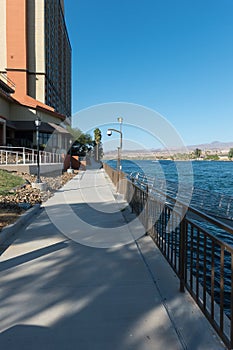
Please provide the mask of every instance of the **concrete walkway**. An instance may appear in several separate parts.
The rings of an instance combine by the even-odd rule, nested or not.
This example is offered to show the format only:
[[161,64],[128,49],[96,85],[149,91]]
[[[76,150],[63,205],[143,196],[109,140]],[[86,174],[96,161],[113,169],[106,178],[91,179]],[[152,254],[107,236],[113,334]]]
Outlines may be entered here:
[[125,202],[116,194],[110,181],[103,170],[94,163],[92,168],[78,175],[52,197],[28,227],[18,232],[10,246],[1,254],[0,301],[0,348],[10,350],[77,350],[179,350],[183,349],[196,350],[219,350],[224,348],[213,330],[187,293],[183,294],[179,293],[179,281],[159,251],[148,236],[144,236],[143,228],[131,213]]

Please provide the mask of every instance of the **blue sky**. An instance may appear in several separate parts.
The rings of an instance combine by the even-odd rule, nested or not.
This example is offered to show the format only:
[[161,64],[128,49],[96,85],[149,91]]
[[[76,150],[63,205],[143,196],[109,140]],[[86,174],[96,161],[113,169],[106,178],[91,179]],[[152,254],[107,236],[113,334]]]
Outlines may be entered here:
[[[94,105],[112,102],[125,102],[139,104],[154,110],[166,118],[175,128],[184,140],[186,145],[210,142],[217,140],[222,141],[233,141],[233,0],[83,0],[65,0],[65,15],[73,53],[73,101],[74,127],[82,126],[85,130],[85,120],[81,120],[75,115],[79,111]],[[116,121],[116,115],[109,115],[110,122]],[[125,122],[128,115],[123,115]]]

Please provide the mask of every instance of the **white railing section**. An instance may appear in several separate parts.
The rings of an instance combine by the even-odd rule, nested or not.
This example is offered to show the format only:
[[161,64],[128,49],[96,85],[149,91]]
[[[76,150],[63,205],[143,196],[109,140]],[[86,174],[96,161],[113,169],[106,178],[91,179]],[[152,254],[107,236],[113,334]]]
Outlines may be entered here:
[[[24,147],[12,147],[0,146],[0,165],[22,165],[37,164],[37,150],[32,149]],[[63,163],[63,159],[61,154],[42,151],[39,151],[39,160],[40,164],[46,164]]]

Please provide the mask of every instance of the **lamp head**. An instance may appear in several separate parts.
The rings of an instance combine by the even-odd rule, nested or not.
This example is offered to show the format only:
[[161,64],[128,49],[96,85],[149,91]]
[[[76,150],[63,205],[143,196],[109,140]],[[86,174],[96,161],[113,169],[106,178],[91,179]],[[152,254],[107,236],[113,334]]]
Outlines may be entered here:
[[112,131],[111,130],[107,130],[107,135],[110,136],[112,135]]
[[35,124],[37,128],[38,127],[41,125],[41,121],[39,117],[38,116],[35,120]]

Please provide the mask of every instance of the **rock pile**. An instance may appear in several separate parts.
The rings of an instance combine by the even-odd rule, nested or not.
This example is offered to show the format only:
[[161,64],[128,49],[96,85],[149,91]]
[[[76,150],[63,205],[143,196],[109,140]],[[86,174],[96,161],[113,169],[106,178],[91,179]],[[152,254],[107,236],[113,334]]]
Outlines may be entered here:
[[[25,173],[21,173],[17,172],[15,174],[21,177],[25,180],[25,184],[17,188],[13,189],[6,195],[0,195],[0,211],[2,215],[0,215],[0,230],[1,228],[1,222],[6,219],[9,213],[20,214],[34,205],[38,203],[40,204],[44,202],[53,195],[53,193],[74,177],[78,173],[70,174],[64,173],[58,176],[41,176],[41,180],[47,184],[47,190],[43,192],[35,188],[32,188],[32,183],[36,181],[36,177]],[[7,220],[8,225],[9,224],[9,220]]]
[[8,208],[10,203],[14,206],[20,203],[29,203],[31,206],[37,203],[41,204],[43,202],[53,195],[54,192],[61,187],[68,181],[73,178],[74,174],[69,174],[65,173],[59,176],[49,177],[41,176],[41,180],[47,184],[47,190],[43,192],[35,188],[32,188],[31,184],[36,181],[36,177],[31,175],[17,172],[16,174],[21,177],[25,180],[25,185],[21,186],[10,191],[9,194],[0,196],[0,207],[4,206],[8,206]]

